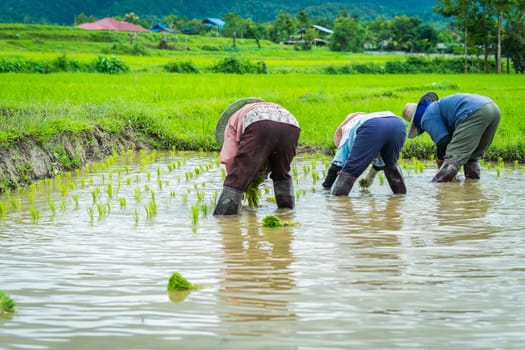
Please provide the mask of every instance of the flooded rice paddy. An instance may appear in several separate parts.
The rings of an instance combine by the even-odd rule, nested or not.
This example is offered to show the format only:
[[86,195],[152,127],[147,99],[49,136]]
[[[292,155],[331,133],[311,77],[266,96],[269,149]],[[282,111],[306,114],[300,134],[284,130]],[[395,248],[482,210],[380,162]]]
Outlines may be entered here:
[[[318,155],[299,155],[294,162],[296,211],[276,211],[270,180],[265,182],[259,209],[244,208],[237,217],[212,217],[214,203],[220,192],[224,175],[213,154],[172,152],[165,154],[125,154],[72,173],[62,174],[53,180],[42,181],[25,190],[0,196],[0,287],[17,302],[15,313],[0,315],[0,349],[320,349],[522,349],[525,345],[525,214],[523,207],[525,171],[520,165],[484,164],[481,181],[432,184],[435,166],[408,160],[403,164],[408,191],[406,196],[392,195],[385,180],[379,177],[367,192],[355,187],[348,198],[332,197],[320,187],[329,159]],[[175,271],[203,288],[187,293],[167,293],[167,282]],[[280,228],[264,228],[260,222],[266,215],[275,215],[292,225]]]

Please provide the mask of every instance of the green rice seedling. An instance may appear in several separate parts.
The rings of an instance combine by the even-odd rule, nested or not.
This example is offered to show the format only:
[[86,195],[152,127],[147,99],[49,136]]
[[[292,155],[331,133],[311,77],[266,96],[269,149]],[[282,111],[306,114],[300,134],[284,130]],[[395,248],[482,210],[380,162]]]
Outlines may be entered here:
[[160,191],[161,189],[162,191],[163,185],[162,179],[158,178],[157,180],[157,184]]
[[495,168],[497,177],[500,177],[501,173],[501,168],[500,166],[496,166]]
[[150,186],[149,184],[145,184],[144,187],[144,191],[146,192],[150,192],[151,190]]
[[486,165],[486,166],[489,171],[492,167],[492,163],[491,162],[487,162]]
[[214,191],[212,194],[213,203],[216,203],[218,199],[219,193],[218,191]]
[[505,166],[504,162],[502,157],[498,157],[497,163],[498,161],[498,166],[500,166],[502,168],[506,167]]
[[101,175],[101,183],[104,184],[105,184],[105,175],[103,172]]
[[201,168],[197,167],[195,168],[194,169],[195,175],[200,175],[201,173]]
[[0,218],[4,217],[7,211],[6,205],[3,201],[1,202],[0,203]]
[[205,193],[200,191],[197,191],[196,193],[197,201],[199,202],[203,202],[205,198]]
[[385,179],[383,174],[382,172],[378,174],[379,183],[381,186],[384,185],[385,181]]
[[60,201],[59,206],[60,212],[62,213],[66,211],[67,207],[66,201],[64,199]]
[[99,164],[97,163],[92,163],[92,168],[94,173],[97,173],[99,169]]
[[122,168],[118,167],[117,170],[117,177],[120,179],[122,175]]
[[197,190],[198,190],[198,183],[194,183],[193,186],[194,189]]
[[37,191],[37,184],[33,183],[29,185],[29,189],[31,193],[36,193]]
[[121,209],[125,209],[127,204],[127,201],[125,197],[119,197],[120,210]]
[[223,168],[221,168],[221,180],[224,181],[226,177],[226,170]]
[[74,190],[76,187],[74,182],[70,182],[67,186],[69,190]]
[[90,222],[93,223],[94,219],[94,209],[95,208],[91,207],[87,209],[88,215],[90,219]]
[[134,209],[134,214],[135,224],[138,224],[139,222],[139,212],[137,208]]
[[197,290],[201,288],[201,286],[197,284],[192,284],[178,272],[176,272],[171,275],[167,285],[167,290],[170,291],[178,291],[193,290]]
[[170,200],[171,199],[172,199],[176,197],[176,192],[175,190],[171,190],[169,193]]
[[299,171],[297,166],[296,163],[293,163],[292,169],[292,173],[293,177],[297,179],[299,176]]
[[261,194],[261,191],[259,187],[264,181],[264,178],[257,176],[250,184],[245,192],[245,196],[248,202],[249,207],[254,208],[260,207],[259,206],[259,202]]
[[320,180],[320,177],[318,173],[314,171],[310,174],[312,175],[313,184],[317,184],[315,183]]
[[303,164],[303,172],[304,176],[306,176],[310,173],[311,169],[310,166],[305,164],[304,166]]
[[147,172],[147,182],[150,182],[151,180],[151,173],[149,172]]
[[129,185],[131,185],[131,178],[128,177],[126,180],[126,184]]
[[126,175],[129,175],[130,173],[130,169],[129,165],[126,165],[125,167],[125,171]]
[[200,207],[203,214],[205,218],[206,217],[207,217],[209,213],[210,206],[208,204],[204,203],[203,205],[202,203]]
[[59,174],[55,176],[55,181],[57,185],[60,185],[62,181],[61,176],[60,174]]
[[188,194],[186,193],[182,195],[182,202],[184,206],[186,206],[188,202]]
[[98,218],[100,219],[105,215],[106,209],[105,205],[101,203],[97,203],[96,206],[98,213]]
[[18,196],[16,197],[11,198],[11,204],[13,209],[17,211],[19,211],[21,207],[21,201],[19,197]]
[[484,159],[480,159],[479,162],[481,167],[483,167],[485,164],[485,160]]
[[98,194],[96,190],[92,190],[91,192],[92,202],[94,204],[96,203],[98,198]]
[[282,221],[276,216],[272,215],[267,215],[269,216],[264,217],[262,221],[262,225],[265,227],[269,227],[273,228],[278,227],[282,227],[283,225]]
[[148,204],[144,206],[146,214],[146,218],[149,220],[151,220],[157,213],[157,207],[156,203],[153,200],[148,203]]
[[80,176],[80,168],[79,170],[78,168],[74,170],[75,176],[78,177]]
[[141,201],[142,191],[140,187],[135,187],[134,190],[134,196],[133,196],[136,202],[140,202]]
[[86,186],[86,181],[83,177],[81,180],[81,187],[83,190]]
[[32,218],[33,222],[33,223],[37,224],[39,221],[41,217],[41,214],[38,208],[32,207],[30,207],[30,214]]
[[66,172],[66,177],[67,181],[71,181],[72,177],[72,175],[70,171]]
[[79,209],[79,195],[75,194],[72,197],[72,198],[74,202],[74,209],[77,210]]
[[84,171],[87,175],[88,174],[90,173],[90,167],[88,163],[86,166],[85,164]]
[[13,313],[15,310],[16,302],[4,291],[0,290],[0,315],[4,313]]
[[181,178],[179,175],[177,178],[177,184],[180,184],[181,180]]
[[196,204],[191,207],[192,220],[192,224],[195,225],[198,223],[199,215],[199,208],[198,204]]
[[161,167],[157,168],[157,177],[160,178],[161,176],[161,168],[159,168]]
[[63,198],[67,197],[68,191],[68,186],[64,184],[60,185],[60,192]]
[[107,194],[109,199],[113,199],[113,194],[114,194],[113,190],[113,186],[112,183],[108,183],[107,186]]
[[47,200],[48,206],[50,209],[53,217],[56,213],[56,207],[55,203],[49,195],[48,194]]
[[36,196],[35,192],[32,191],[27,193],[28,201],[28,202],[30,205],[34,205],[35,197]]
[[137,173],[137,175],[135,175],[135,183],[140,183],[140,177]]
[[518,160],[514,160],[514,169],[518,169],[519,167],[519,161]]

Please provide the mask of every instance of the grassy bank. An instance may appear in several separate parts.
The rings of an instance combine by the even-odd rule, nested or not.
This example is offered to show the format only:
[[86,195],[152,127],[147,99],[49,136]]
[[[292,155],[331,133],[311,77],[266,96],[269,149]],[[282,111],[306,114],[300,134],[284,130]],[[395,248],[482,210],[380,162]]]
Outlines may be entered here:
[[[14,142],[21,136],[33,136],[41,141],[49,140],[65,130],[76,132],[100,125],[107,130],[116,132],[131,127],[156,138],[159,148],[218,150],[213,134],[217,117],[231,101],[244,96],[256,96],[285,105],[298,119],[302,128],[300,145],[330,149],[332,145],[332,135],[339,122],[350,112],[390,110],[400,115],[405,102],[415,101],[426,91],[433,90],[443,96],[459,91],[480,93],[492,97],[501,107],[503,118],[488,157],[525,161],[525,149],[523,109],[521,102],[525,96],[525,77],[516,75],[339,75],[290,74],[260,75],[139,73],[135,72],[119,75],[69,73],[45,75],[33,74],[2,74],[0,81],[0,142],[5,145]],[[405,148],[405,156],[429,157],[434,147],[426,134],[416,139],[408,141]]]

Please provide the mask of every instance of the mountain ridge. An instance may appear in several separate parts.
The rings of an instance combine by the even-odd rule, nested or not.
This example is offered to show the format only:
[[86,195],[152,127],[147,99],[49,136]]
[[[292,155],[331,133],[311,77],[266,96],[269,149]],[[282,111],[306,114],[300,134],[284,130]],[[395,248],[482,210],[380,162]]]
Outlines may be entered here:
[[281,10],[294,16],[300,11],[304,11],[311,17],[333,19],[342,11],[346,11],[349,15],[356,16],[362,20],[370,20],[379,16],[390,18],[401,15],[416,16],[426,21],[439,21],[440,17],[431,9],[436,0],[382,0],[374,1],[352,0],[336,0],[327,2],[322,0],[237,0],[223,1],[201,0],[158,0],[154,2],[145,0],[55,0],[51,2],[45,2],[38,0],[4,0],[0,5],[0,22],[9,23],[30,23],[72,25],[80,13],[98,18],[120,16],[132,11],[141,18],[149,18],[153,21],[159,21],[164,17],[172,14],[189,19],[199,19],[209,17],[222,17],[228,13],[235,13],[244,18],[251,18],[257,22],[271,22]]

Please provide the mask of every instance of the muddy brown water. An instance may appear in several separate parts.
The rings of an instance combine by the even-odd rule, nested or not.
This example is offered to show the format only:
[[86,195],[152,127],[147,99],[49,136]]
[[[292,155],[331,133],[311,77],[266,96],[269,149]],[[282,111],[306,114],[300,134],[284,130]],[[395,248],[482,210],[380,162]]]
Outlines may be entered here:
[[[525,170],[509,168],[500,171],[484,168],[480,182],[430,183],[435,170],[429,163],[421,173],[406,167],[407,196],[392,196],[388,185],[377,179],[368,192],[355,187],[348,198],[330,197],[312,177],[312,170],[322,178],[326,160],[300,156],[295,160],[297,207],[295,211],[275,211],[270,182],[266,182],[258,210],[244,208],[238,217],[212,217],[212,205],[222,186],[221,169],[212,156],[201,153],[160,155],[151,162],[120,160],[103,169],[40,185],[31,205],[27,193],[0,198],[11,207],[0,221],[0,290],[6,291],[17,303],[15,314],[0,315],[0,349],[302,349],[522,349],[525,345],[525,227],[523,203]],[[203,288],[189,293],[168,293],[166,286],[171,273],[177,272]],[[266,215],[276,215],[292,225],[281,228],[264,228],[260,222]],[[145,214],[153,193],[157,213]],[[100,191],[95,200],[106,207],[99,209],[92,201],[97,187]],[[191,207],[199,207],[199,217],[194,223]],[[39,220],[30,215],[29,206],[39,210]],[[108,192],[109,182],[114,187],[112,200]],[[48,201],[56,204],[54,216]],[[20,206],[11,204],[16,197]]]

